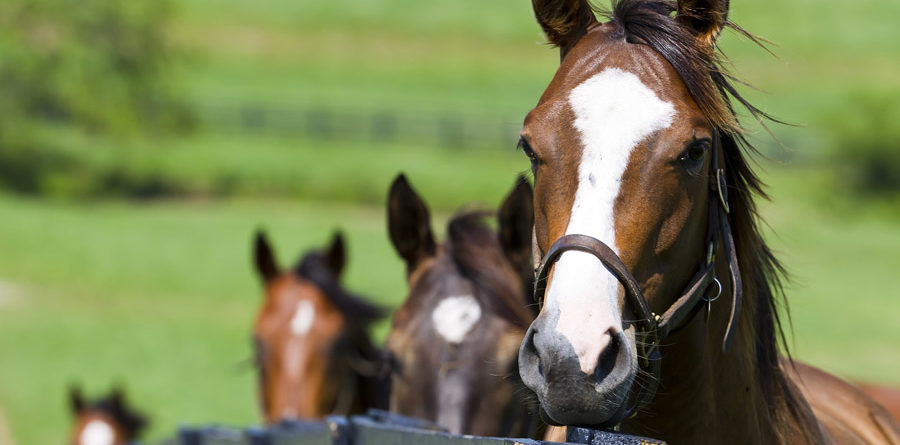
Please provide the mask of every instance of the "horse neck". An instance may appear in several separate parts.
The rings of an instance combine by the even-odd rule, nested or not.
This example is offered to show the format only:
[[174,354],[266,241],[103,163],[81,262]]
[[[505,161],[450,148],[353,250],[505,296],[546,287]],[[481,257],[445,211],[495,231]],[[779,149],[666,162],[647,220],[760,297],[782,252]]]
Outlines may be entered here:
[[[655,399],[639,415],[623,424],[623,430],[651,437],[659,437],[671,444],[688,443],[821,443],[821,434],[808,406],[793,386],[787,381],[779,368],[760,371],[757,356],[757,318],[761,315],[757,306],[761,304],[759,292],[746,279],[739,332],[728,353],[722,351],[722,341],[730,311],[729,299],[731,287],[727,279],[721,279],[723,286],[722,298],[713,304],[708,323],[705,309],[701,309],[689,324],[662,342],[662,370],[660,386]],[[727,269],[721,266],[716,276],[728,277]],[[795,406],[795,411],[790,411],[789,406]],[[762,347],[777,347],[773,344]]]
[[361,338],[357,339],[357,350],[360,355],[358,359],[363,367],[352,371],[356,386],[354,403],[351,413],[364,413],[373,408],[384,410],[388,409],[389,387],[389,380],[390,376],[385,363],[383,352],[373,345],[367,333],[363,333]]
[[389,375],[384,369],[379,369],[375,374],[369,375],[357,374],[359,389],[357,392],[356,408],[354,412],[365,413],[370,409],[387,410],[390,394]]

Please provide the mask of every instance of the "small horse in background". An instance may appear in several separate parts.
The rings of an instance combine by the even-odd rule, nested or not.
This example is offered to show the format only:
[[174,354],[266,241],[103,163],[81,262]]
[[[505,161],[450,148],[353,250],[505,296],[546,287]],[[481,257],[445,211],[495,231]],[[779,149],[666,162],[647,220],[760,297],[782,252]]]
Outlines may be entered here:
[[396,250],[406,263],[410,294],[395,314],[386,345],[391,361],[390,411],[435,422],[453,433],[513,437],[534,436],[539,428],[534,397],[520,382],[517,371],[517,350],[534,314],[529,308],[533,274],[531,264],[532,189],[522,177],[504,202],[498,216],[499,234],[485,224],[485,212],[461,213],[448,223],[448,240],[437,245],[432,232],[428,207],[401,174],[392,184],[388,200],[388,221],[390,237]]
[[386,370],[382,373],[383,355],[371,342],[368,332],[369,325],[385,316],[382,309],[343,289],[340,282],[346,256],[343,237],[337,232],[326,249],[307,253],[294,268],[282,272],[264,233],[258,232],[255,239],[255,267],[264,285],[265,295],[255,323],[253,338],[256,364],[258,371],[260,400],[265,421],[271,424],[283,419],[320,418],[330,414],[348,415],[363,412],[369,408],[386,408]]
[[145,416],[127,405],[123,391],[117,387],[108,396],[91,401],[87,401],[83,396],[79,387],[72,387],[69,394],[71,409],[75,418],[70,440],[71,445],[120,445],[134,442],[146,427],[148,422]]

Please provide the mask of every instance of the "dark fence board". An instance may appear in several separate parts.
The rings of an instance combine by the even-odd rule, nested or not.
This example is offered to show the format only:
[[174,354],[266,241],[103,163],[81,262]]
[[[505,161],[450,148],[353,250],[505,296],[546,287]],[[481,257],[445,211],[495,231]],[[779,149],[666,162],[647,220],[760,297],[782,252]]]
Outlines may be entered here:
[[316,104],[279,105],[256,103],[242,103],[223,101],[200,101],[194,104],[202,124],[212,130],[218,132],[320,140],[390,142],[414,143],[455,149],[473,147],[493,147],[511,149],[516,142],[521,125],[521,117],[488,115],[397,109],[351,110]]
[[[452,434],[432,423],[380,411],[374,410],[365,416],[354,416],[349,418],[337,416],[328,417],[324,422],[300,421],[285,422],[269,427],[253,427],[241,430],[218,427],[182,428],[174,444],[182,445],[402,445],[411,444],[434,445],[548,445],[556,443],[527,439],[470,436]],[[661,441],[616,433],[579,428],[570,428],[568,434],[569,443],[596,445],[646,445],[665,444]]]
[[636,436],[627,435],[585,428],[567,427],[567,442],[589,445],[663,445],[666,443],[659,440]]
[[526,439],[517,439],[471,436],[454,435],[443,431],[425,430],[387,424],[375,421],[370,418],[361,416],[350,419],[353,426],[353,437],[355,445],[403,445],[412,443],[426,445],[539,445],[546,442],[537,441]]

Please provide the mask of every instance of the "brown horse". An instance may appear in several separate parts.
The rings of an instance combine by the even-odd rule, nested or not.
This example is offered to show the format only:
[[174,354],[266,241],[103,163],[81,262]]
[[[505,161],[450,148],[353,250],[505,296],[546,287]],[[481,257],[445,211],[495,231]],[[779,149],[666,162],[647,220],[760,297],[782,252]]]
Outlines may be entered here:
[[382,366],[382,353],[373,346],[368,334],[370,324],[384,316],[381,309],[344,290],[339,283],[345,260],[344,242],[340,233],[336,233],[327,249],[307,253],[293,269],[281,271],[273,251],[262,232],[258,232],[255,241],[255,266],[264,284],[265,294],[254,328],[255,363],[258,369],[260,398],[265,422],[273,423],[283,419],[320,418],[330,414],[360,413],[369,408],[383,408],[386,400],[386,371]]
[[87,401],[83,398],[80,388],[72,387],[69,395],[72,412],[75,418],[70,440],[71,445],[117,445],[131,443],[137,440],[141,433],[147,425],[147,419],[140,413],[130,408],[126,402],[124,394],[120,389],[116,388],[108,396],[92,401]]
[[428,207],[401,174],[391,186],[388,201],[388,222],[391,241],[406,264],[410,292],[406,300],[396,312],[386,346],[392,358],[390,410],[436,422],[454,433],[520,437],[536,434],[536,402],[518,379],[516,357],[518,348],[534,314],[529,308],[532,272],[531,266],[532,189],[522,178],[506,199],[498,214],[499,234],[485,225],[485,212],[460,213],[448,223],[448,241],[437,244],[432,233]]
[[894,418],[900,421],[900,389],[886,386],[868,383],[855,382],[855,385],[861,390],[884,407]]
[[586,0],[532,0],[537,19],[550,41],[561,49],[561,63],[551,83],[526,118],[519,145],[530,160],[535,179],[535,255],[543,256],[535,287],[544,304],[520,348],[520,372],[525,383],[538,394],[546,419],[559,424],[619,426],[622,431],[663,439],[671,443],[883,443],[900,441],[900,427],[880,406],[848,384],[815,369],[781,358],[778,352],[781,267],[760,235],[753,195],[763,195],[761,183],[749,167],[745,151],[753,151],[745,139],[732,105],[735,100],[759,120],[768,117],[745,101],[735,89],[714,43],[727,22],[728,0],[616,0],[602,24]]

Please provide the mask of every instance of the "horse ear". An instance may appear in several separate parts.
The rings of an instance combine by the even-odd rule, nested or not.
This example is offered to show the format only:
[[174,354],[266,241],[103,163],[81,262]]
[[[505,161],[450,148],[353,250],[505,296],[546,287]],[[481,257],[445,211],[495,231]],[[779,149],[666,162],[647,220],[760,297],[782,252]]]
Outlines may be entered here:
[[345,265],[346,255],[345,245],[343,235],[341,231],[335,231],[332,237],[332,240],[325,253],[327,263],[335,277],[340,277]]
[[597,22],[593,10],[587,0],[532,0],[533,9],[537,20],[550,43],[560,48],[560,60],[564,59],[568,51],[584,36],[591,25]]
[[417,193],[411,188],[404,174],[400,174],[393,182],[390,188],[388,200],[388,220],[389,234],[392,242],[398,253],[407,263],[408,272],[412,271],[417,263],[423,259],[434,254],[436,247],[430,223],[430,216],[427,206]]
[[80,386],[71,385],[69,389],[69,400],[72,411],[75,414],[82,412],[85,406],[85,402],[82,394]]
[[254,255],[255,266],[258,273],[265,283],[273,279],[279,274],[279,270],[274,252],[270,246],[265,234],[262,230],[257,230],[255,238]]
[[110,403],[114,412],[119,413],[124,412],[125,400],[124,391],[120,386],[116,385],[113,389],[109,398]]
[[498,214],[499,238],[500,244],[506,256],[514,266],[523,279],[524,283],[531,283],[533,279],[532,260],[532,234],[534,222],[533,191],[528,181],[524,176],[520,176],[512,190],[504,201]]
[[700,42],[705,45],[712,47],[726,24],[729,7],[729,0],[678,0],[676,19],[691,30]]

